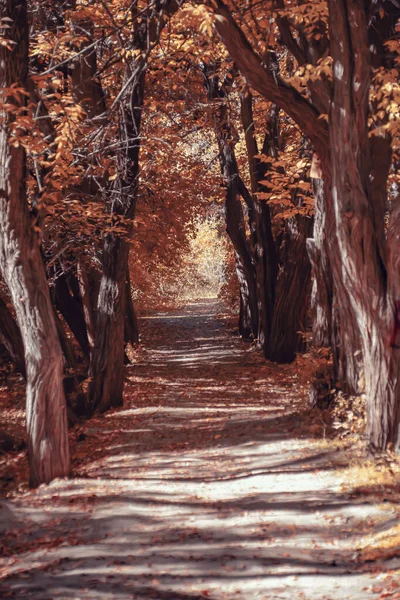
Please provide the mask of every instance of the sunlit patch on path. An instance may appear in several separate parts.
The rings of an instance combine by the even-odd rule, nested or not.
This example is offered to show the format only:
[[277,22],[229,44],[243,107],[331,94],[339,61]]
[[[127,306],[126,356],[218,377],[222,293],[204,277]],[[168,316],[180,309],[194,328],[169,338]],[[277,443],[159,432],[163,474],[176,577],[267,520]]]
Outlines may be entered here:
[[125,406],[89,423],[86,435],[74,443],[76,480],[59,481],[2,505],[0,522],[4,551],[1,563],[0,598],[33,598],[190,600],[203,598],[226,599],[321,599],[334,600],[379,598],[399,560],[384,564],[360,563],[358,548],[362,536],[374,530],[381,531],[398,516],[391,505],[373,505],[349,499],[341,490],[340,458],[333,445],[311,436],[298,420],[302,399],[294,371],[265,363],[256,357],[251,347],[234,338],[217,316],[218,304],[210,302],[191,305],[181,312],[162,314],[145,319],[147,332],[137,365],[128,368]]

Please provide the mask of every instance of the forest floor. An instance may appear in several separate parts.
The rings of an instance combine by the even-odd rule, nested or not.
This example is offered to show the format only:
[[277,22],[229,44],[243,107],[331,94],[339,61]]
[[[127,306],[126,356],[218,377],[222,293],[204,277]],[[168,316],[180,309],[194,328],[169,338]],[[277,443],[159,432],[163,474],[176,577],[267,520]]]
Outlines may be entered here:
[[19,492],[0,502],[0,526],[3,551],[0,561],[0,598],[71,599],[223,600],[284,599],[362,600],[400,597],[400,553],[399,547],[386,554],[371,552],[371,540],[383,539],[397,526],[400,510],[397,500],[351,493],[344,482],[351,451],[329,438],[325,423],[311,414],[296,369],[266,363],[252,347],[236,338],[219,314],[216,301],[191,304],[179,311],[162,313],[141,319],[144,339],[135,364],[127,368],[128,376],[124,406],[72,431],[74,479],[56,481],[37,490]]

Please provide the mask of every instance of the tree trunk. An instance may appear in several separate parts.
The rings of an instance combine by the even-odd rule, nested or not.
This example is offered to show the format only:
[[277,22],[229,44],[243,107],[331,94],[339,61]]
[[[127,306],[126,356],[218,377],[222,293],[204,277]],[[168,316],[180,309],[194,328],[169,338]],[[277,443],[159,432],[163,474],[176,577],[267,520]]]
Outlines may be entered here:
[[244,340],[248,340],[252,339],[254,332],[251,308],[251,302],[246,273],[241,259],[238,253],[234,251],[235,258],[236,272],[239,285],[239,318],[238,327],[240,335]]
[[131,4],[132,28],[131,60],[127,62],[127,71],[119,99],[120,126],[119,131],[120,145],[116,156],[118,177],[113,183],[108,206],[113,221],[119,225],[121,216],[125,222],[125,234],[110,233],[105,236],[102,255],[103,269],[97,307],[95,341],[89,373],[91,380],[88,391],[88,402],[89,410],[102,412],[113,406],[121,405],[124,379],[124,331],[126,300],[126,275],[128,268],[129,242],[132,232],[132,223],[135,213],[139,180],[139,163],[141,123],[145,85],[145,71],[150,51],[158,41],[161,32],[168,20],[180,7],[180,3],[175,0],[165,0],[161,3],[149,3],[145,9],[139,10],[136,3]]
[[[272,325],[275,297],[275,289],[278,270],[278,262],[274,238],[272,232],[270,209],[267,203],[257,199],[257,193],[262,191],[260,183],[265,177],[267,166],[258,159],[258,152],[253,115],[253,100],[251,92],[247,90],[240,95],[241,107],[241,119],[245,137],[251,185],[251,194],[247,195],[245,190],[241,187],[241,192],[249,208],[250,229],[254,231],[253,258],[256,274],[258,317],[258,332],[256,336],[265,356]],[[277,151],[277,111],[274,106],[267,124],[267,130],[264,141],[263,152],[271,156]]]
[[[387,266],[382,251],[386,242],[382,238],[385,203],[374,198],[374,188],[371,184],[371,147],[368,136],[369,89],[371,78],[370,55],[368,43],[368,31],[364,4],[354,0],[329,0],[331,52],[334,63],[333,101],[331,105],[329,120],[331,125],[332,197],[336,220],[336,230],[340,252],[342,276],[348,292],[353,314],[358,324],[361,341],[365,381],[367,416],[367,433],[371,448],[377,450],[399,445],[400,351],[393,336],[397,329],[398,267],[397,263]],[[397,231],[391,240],[391,255],[398,254],[400,247]]]
[[[91,120],[104,114],[106,110],[106,104],[102,86],[98,76],[96,46],[93,46],[93,32],[94,28],[92,20],[86,16],[82,17],[74,11],[70,12],[73,31],[75,35],[81,38],[81,46],[79,49],[79,54],[73,62],[71,79],[72,87],[72,93],[75,101],[80,104],[85,111],[88,119]],[[77,4],[74,0],[73,5]]]
[[113,234],[108,234],[103,249],[103,268],[98,299],[96,322],[95,340],[89,373],[91,379],[88,394],[90,412],[102,412],[122,404],[122,398],[124,378],[124,329],[126,298],[126,289],[125,282],[129,248],[128,242]]
[[208,95],[211,102],[215,133],[219,150],[219,160],[226,190],[225,210],[226,228],[234,249],[237,273],[240,291],[240,302],[239,331],[244,339],[257,338],[259,327],[259,319],[257,299],[257,286],[256,273],[252,255],[251,245],[247,237],[241,199],[243,184],[240,177],[234,150],[234,142],[227,109],[225,102],[226,98],[226,91],[219,87],[218,77],[207,75],[207,66],[204,71]]
[[289,363],[295,360],[296,353],[304,350],[305,343],[303,334],[306,330],[306,324],[311,286],[311,269],[306,247],[306,240],[312,229],[312,219],[299,215],[290,219],[286,225],[286,233],[284,239],[283,255],[280,259],[281,266],[277,281],[272,326],[266,349],[267,358],[278,363]]
[[[63,387],[63,360],[51,301],[37,235],[33,229],[27,206],[25,152],[22,146],[13,146],[10,139],[14,115],[10,114],[0,121],[0,263],[4,279],[10,291],[24,345],[27,376],[27,430],[30,471],[30,485],[35,486],[69,474],[70,463],[67,428],[66,403]],[[0,87],[7,89],[14,84],[25,89],[27,80],[28,58],[28,28],[26,0],[0,0],[0,19],[11,19],[11,28],[6,30],[7,38],[15,43],[11,50],[4,45],[0,46]],[[6,101],[17,106],[24,103],[22,94],[19,101],[10,96]]]
[[180,7],[180,3],[175,0],[166,0],[161,3],[149,3],[146,9],[139,11],[136,3],[131,4],[132,26],[132,37],[131,54],[136,57],[128,61],[125,80],[120,98],[120,146],[117,155],[117,167],[118,177],[113,183],[110,197],[109,208],[112,220],[120,225],[120,216],[125,220],[125,235],[110,233],[105,236],[102,257],[103,269],[97,307],[95,341],[89,373],[91,379],[88,391],[88,402],[89,410],[102,412],[113,406],[121,405],[124,380],[124,330],[126,299],[126,274],[128,269],[129,241],[132,231],[132,223],[135,213],[139,180],[139,163],[141,123],[145,85],[145,69],[151,49],[158,42],[161,31],[170,18]]
[[326,223],[326,216],[324,198],[324,184],[322,179],[314,177],[313,182],[314,197],[315,201],[313,238],[307,239],[307,249],[312,269],[313,279],[311,299],[313,344],[318,348],[330,346],[332,327],[332,302],[333,288],[332,273],[329,267],[328,258],[325,249]]
[[[125,238],[113,233],[107,234],[103,248],[102,271],[97,308],[95,341],[89,373],[91,380],[88,392],[89,410],[103,412],[111,407],[121,405],[124,380],[124,334],[126,303],[126,276],[128,268],[129,245],[128,241],[132,228],[131,224],[135,211],[138,186],[139,164],[139,139],[134,143],[128,144],[128,156],[120,157],[120,167],[121,179],[116,181],[114,194],[119,196],[119,202],[112,202],[113,217],[122,216],[128,221]],[[131,106],[124,114],[124,128],[130,139],[139,137],[144,96],[145,78],[143,73],[132,90],[130,97]]]
[[[232,163],[229,160],[224,166],[224,175],[230,177],[227,184],[226,203],[225,202],[227,232],[232,242],[235,252],[237,274],[239,282],[241,307],[239,330],[244,339],[256,338],[258,331],[258,314],[257,299],[256,276],[248,241],[246,237],[243,214],[240,198],[237,187],[237,180],[238,174],[227,175],[231,170]],[[226,153],[222,160],[226,160]]]
[[354,321],[353,315],[346,287],[343,283],[341,273],[339,250],[335,230],[335,219],[329,186],[320,178],[321,172],[314,172],[317,177],[313,178],[313,184],[315,203],[315,209],[313,237],[307,240],[307,249],[312,268],[313,280],[311,298],[313,342],[315,348],[332,348],[333,368],[332,383],[346,393],[353,394],[359,390],[360,368],[360,352],[358,328]]
[[83,308],[81,303],[71,292],[68,285],[68,276],[63,272],[60,274],[56,274],[54,284],[54,301],[55,307],[59,310],[65,321],[71,330],[85,355],[88,357],[90,353],[90,349],[86,327]]
[[20,331],[17,325],[3,300],[0,297],[0,337],[12,361],[23,376],[26,377],[26,372],[24,356],[24,350],[23,343]]
[[93,307],[97,305],[98,291],[98,287],[97,282],[100,278],[100,274],[93,269],[91,271],[84,262],[80,260],[77,266],[77,278],[79,289],[79,293],[81,299],[89,349],[89,355],[91,354],[94,345],[95,325],[95,315]]

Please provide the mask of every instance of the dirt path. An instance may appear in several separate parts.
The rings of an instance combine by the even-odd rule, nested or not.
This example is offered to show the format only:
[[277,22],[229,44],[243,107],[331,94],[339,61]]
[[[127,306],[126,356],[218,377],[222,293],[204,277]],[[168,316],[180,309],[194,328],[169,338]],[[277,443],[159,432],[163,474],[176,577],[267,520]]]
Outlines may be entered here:
[[341,459],[328,443],[312,438],[298,420],[299,388],[291,369],[265,364],[249,347],[233,337],[216,315],[218,306],[214,302],[191,305],[183,311],[145,319],[141,328],[147,332],[137,365],[130,368],[124,409],[90,422],[87,433],[79,435],[75,445],[75,480],[57,482],[0,505],[5,555],[1,560],[0,598],[137,599],[167,600],[214,599],[324,599],[332,600],[381,598],[386,585],[385,574],[399,564],[362,564],[357,551],[362,536],[374,529],[384,529],[397,517],[392,505],[374,505],[352,501],[341,491],[341,481],[337,467]]

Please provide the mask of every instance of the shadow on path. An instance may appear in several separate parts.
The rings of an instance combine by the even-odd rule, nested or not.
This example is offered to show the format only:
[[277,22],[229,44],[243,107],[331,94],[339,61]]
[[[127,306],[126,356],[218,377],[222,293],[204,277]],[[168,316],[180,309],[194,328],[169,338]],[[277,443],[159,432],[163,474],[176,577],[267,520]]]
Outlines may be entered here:
[[[169,313],[141,319],[145,337],[137,364],[127,369],[126,401],[122,410],[112,412],[90,422],[86,439],[74,445],[75,480],[55,482],[2,505],[3,553],[1,564],[0,598],[59,598],[185,600],[205,598],[224,599],[322,599],[333,600],[378,598],[382,595],[376,565],[359,563],[357,550],[363,535],[388,527],[396,516],[393,507],[350,501],[340,490],[339,470],[345,459],[303,420],[307,414],[294,370],[265,363],[252,348],[233,337],[217,314],[217,302],[191,304],[180,313]],[[380,565],[381,572],[394,565]]]

